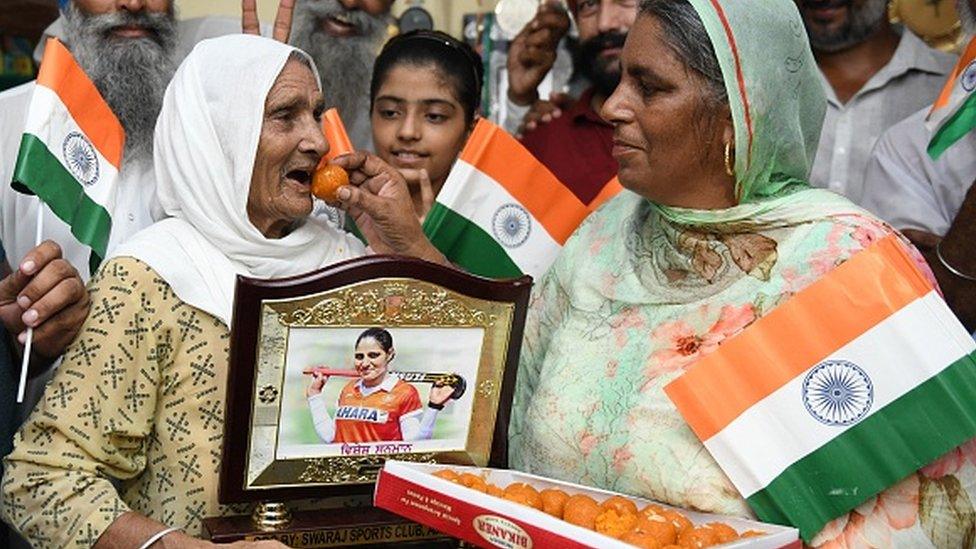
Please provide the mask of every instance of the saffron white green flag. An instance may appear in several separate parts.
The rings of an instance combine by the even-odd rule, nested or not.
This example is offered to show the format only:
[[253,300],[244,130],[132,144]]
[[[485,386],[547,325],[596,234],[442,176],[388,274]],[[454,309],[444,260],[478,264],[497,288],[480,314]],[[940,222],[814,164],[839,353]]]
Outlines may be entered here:
[[512,277],[526,274],[538,278],[545,273],[566,241],[587,215],[622,189],[614,177],[589,205],[582,202],[511,135],[489,121],[481,118],[473,131],[423,223],[424,232],[435,246],[451,261],[471,273],[491,278]]
[[976,88],[976,39],[972,39],[960,58],[928,116],[926,125],[932,135],[927,150],[931,158],[936,159],[949,147],[973,129],[976,125],[976,96],[972,93]]
[[92,249],[92,270],[105,255],[111,229],[111,213],[124,144],[123,128],[91,81],[78,65],[68,50],[56,39],[50,39],[46,46],[30,105],[26,124],[14,170],[12,185],[18,191],[35,194],[62,220],[69,225],[77,240]]
[[846,513],[976,435],[976,343],[914,264],[897,237],[890,236],[864,250],[788,300],[695,364],[664,389],[678,410],[761,520],[799,527],[802,539],[808,541],[831,520]]

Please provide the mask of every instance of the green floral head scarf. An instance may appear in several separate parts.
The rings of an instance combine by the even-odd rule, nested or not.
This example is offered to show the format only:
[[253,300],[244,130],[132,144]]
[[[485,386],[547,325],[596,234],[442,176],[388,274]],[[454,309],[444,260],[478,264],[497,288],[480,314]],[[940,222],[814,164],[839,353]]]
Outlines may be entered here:
[[704,224],[753,218],[777,206],[780,198],[807,187],[807,181],[817,147],[826,108],[826,99],[800,15],[792,0],[688,0],[703,23],[721,67],[735,130],[735,158],[736,192],[740,205],[726,210],[691,210],[657,205],[666,218],[679,223]]

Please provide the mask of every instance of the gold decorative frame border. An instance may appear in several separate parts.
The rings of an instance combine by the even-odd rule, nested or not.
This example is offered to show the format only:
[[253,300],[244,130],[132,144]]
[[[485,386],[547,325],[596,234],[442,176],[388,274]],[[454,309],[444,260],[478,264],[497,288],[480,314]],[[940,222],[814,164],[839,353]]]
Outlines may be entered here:
[[[252,390],[251,420],[245,464],[244,490],[258,490],[291,487],[360,485],[372,483],[385,460],[391,458],[423,462],[439,462],[483,466],[488,462],[499,404],[504,369],[515,309],[515,304],[470,297],[426,281],[391,277],[370,280],[298,298],[264,300],[261,304],[261,318],[257,341],[257,370]],[[484,333],[476,380],[468,384],[474,399],[465,450],[460,452],[421,452],[358,456],[338,456],[278,460],[275,456],[290,328],[299,327],[364,328],[377,325],[389,327],[482,328]]]

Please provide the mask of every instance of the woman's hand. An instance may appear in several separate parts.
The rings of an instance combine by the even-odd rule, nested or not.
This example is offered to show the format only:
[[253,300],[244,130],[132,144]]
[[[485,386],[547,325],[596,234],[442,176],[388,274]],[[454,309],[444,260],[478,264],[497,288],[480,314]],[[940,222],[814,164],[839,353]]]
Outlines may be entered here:
[[320,394],[329,376],[325,374],[314,373],[312,382],[310,384],[306,389],[306,399],[319,394]]
[[361,151],[337,157],[333,162],[347,170],[351,184],[338,190],[340,205],[352,218],[367,240],[371,248],[377,253],[407,255],[445,265],[450,265],[446,259],[429,241],[423,233],[404,178],[398,171],[373,154]]
[[431,404],[442,405],[448,401],[455,390],[454,386],[446,384],[436,384],[432,386],[428,399]]

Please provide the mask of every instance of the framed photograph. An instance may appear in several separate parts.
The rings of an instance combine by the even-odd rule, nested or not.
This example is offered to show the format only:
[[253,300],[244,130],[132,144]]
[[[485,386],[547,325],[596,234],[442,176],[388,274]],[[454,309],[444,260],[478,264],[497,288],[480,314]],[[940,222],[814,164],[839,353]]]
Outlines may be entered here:
[[277,280],[238,279],[232,330],[224,445],[219,494],[221,502],[276,501],[370,492],[380,467],[389,458],[419,462],[504,467],[508,417],[531,278],[495,282],[418,260],[381,256],[351,260],[307,275]]

